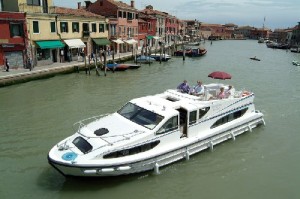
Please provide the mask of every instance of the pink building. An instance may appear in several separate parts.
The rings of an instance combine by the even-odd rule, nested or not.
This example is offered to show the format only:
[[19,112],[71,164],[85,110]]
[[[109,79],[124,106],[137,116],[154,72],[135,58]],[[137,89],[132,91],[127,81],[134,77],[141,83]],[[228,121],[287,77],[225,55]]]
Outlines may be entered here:
[[127,4],[120,1],[108,0],[98,0],[92,4],[90,1],[86,1],[86,9],[91,12],[107,17],[109,20],[109,38],[113,43],[111,49],[117,52],[126,52],[130,51],[137,46],[138,40],[138,11],[134,5],[134,1],[132,0],[130,5]]

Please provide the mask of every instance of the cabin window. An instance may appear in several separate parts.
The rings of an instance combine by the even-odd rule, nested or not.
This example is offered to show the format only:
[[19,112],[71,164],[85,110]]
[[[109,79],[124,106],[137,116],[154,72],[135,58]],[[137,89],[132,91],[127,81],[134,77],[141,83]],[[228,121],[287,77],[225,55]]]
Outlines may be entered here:
[[93,148],[90,143],[87,142],[84,138],[80,137],[76,137],[73,141],[72,143],[83,153],[85,154],[90,152],[92,149]]
[[127,103],[126,105],[121,108],[118,112],[119,114],[133,122],[140,125],[152,130],[153,129],[163,120],[163,117],[155,113],[140,107],[136,105],[131,103]]
[[206,114],[210,109],[210,107],[207,107],[199,109],[199,119],[201,119],[205,114],[206,116]]
[[191,113],[190,111],[189,118],[189,123],[190,125],[196,123],[197,115],[197,111],[192,111]]
[[212,128],[214,128],[229,122],[235,119],[237,119],[244,115],[248,109],[249,108],[245,108],[241,110],[239,110],[237,111],[229,114],[221,118],[214,123],[211,127]]
[[157,146],[160,142],[158,139],[157,141],[149,142],[151,143],[146,143],[141,145],[135,146],[131,148],[125,149],[118,151],[113,152],[105,155],[103,157],[104,159],[117,158],[126,156],[131,155],[132,155],[143,152],[150,150]]
[[178,128],[178,116],[175,116],[171,118],[157,131],[157,135],[162,134],[167,132],[172,131]]

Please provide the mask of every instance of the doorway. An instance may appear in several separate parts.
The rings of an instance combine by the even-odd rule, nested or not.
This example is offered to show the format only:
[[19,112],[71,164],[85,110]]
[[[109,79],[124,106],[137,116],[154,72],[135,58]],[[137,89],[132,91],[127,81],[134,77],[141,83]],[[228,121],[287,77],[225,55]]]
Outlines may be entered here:
[[180,122],[179,120],[180,124],[180,128],[181,134],[180,138],[187,137],[188,135],[188,131],[187,127],[188,123],[187,119],[188,121],[187,112],[188,114],[187,110],[186,110],[181,107],[180,109],[176,109],[179,111]]

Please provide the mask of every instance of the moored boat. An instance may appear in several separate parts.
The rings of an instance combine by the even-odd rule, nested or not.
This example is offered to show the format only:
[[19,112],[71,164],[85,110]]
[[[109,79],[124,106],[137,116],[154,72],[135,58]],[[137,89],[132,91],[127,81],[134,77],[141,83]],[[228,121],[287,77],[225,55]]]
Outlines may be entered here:
[[203,97],[182,93],[172,88],[159,94],[132,99],[115,113],[93,117],[76,123],[78,127],[74,134],[61,141],[52,148],[48,155],[48,162],[62,174],[68,176],[114,176],[142,172],[152,170],[158,173],[161,167],[182,159],[188,160],[190,156],[208,148],[212,149],[215,145],[228,140],[235,140],[237,136],[254,128],[264,123],[263,114],[256,109],[253,102],[254,96],[253,92],[236,91],[224,99],[217,99],[217,91],[222,87],[227,89],[229,85],[219,84],[206,84]]
[[151,63],[157,60],[155,60],[155,59],[149,56],[146,56],[142,55],[136,58],[136,60],[137,63]]
[[158,54],[152,54],[149,56],[153,58],[157,61],[161,61],[159,60],[163,61],[167,61],[171,59],[171,56],[167,54],[160,54],[162,55]]
[[124,71],[128,69],[129,67],[128,65],[115,63],[109,63],[105,66],[110,70],[115,71]]

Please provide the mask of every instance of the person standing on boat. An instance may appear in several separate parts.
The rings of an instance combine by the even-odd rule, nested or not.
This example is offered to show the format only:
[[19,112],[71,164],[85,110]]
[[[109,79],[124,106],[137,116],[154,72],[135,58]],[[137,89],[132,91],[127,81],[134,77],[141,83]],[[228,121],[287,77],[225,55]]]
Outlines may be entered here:
[[225,97],[224,87],[222,87],[221,86],[220,91],[217,96],[218,99],[224,99]]
[[204,94],[204,87],[202,83],[202,81],[198,80],[197,83],[198,84],[194,86],[190,93],[192,95],[199,96]]
[[232,85],[229,85],[228,88],[229,89],[225,91],[225,97],[227,98],[234,95],[235,90]]
[[177,86],[178,91],[179,91],[183,93],[189,93],[190,89],[189,84],[188,86],[187,80],[184,80],[182,83]]

